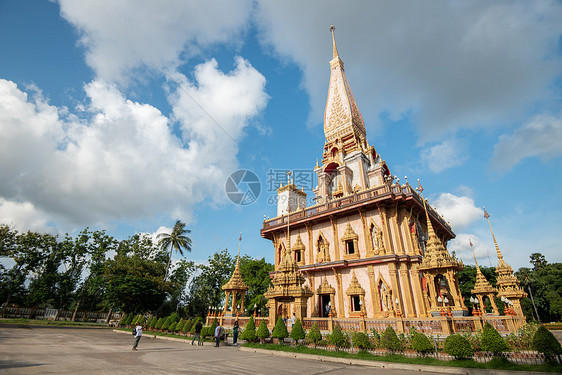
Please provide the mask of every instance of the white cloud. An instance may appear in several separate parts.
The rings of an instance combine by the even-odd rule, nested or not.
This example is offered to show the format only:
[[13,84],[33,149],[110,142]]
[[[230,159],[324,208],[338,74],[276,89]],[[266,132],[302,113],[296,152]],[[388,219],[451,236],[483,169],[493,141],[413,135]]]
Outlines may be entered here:
[[[95,80],[84,87],[90,103],[84,105],[87,117],[79,120],[76,114],[62,118],[61,110],[47,104],[39,94],[31,99],[12,82],[0,79],[0,176],[1,219],[27,227],[35,225],[30,212],[40,212],[39,219],[47,216],[66,230],[71,226],[94,225],[98,223],[164,214],[189,222],[195,204],[209,198],[218,202],[225,200],[223,188],[226,177],[237,168],[238,145],[227,136],[197,107],[187,100],[183,91],[169,93],[172,107],[181,128],[181,138],[171,132],[171,121],[153,106],[128,100],[114,85]],[[217,122],[235,139],[243,136],[244,129],[265,107],[268,97],[265,93],[265,78],[246,61],[238,57],[235,69],[227,75],[220,71],[214,60],[197,67],[194,84],[186,81],[186,91],[212,113]]]
[[450,139],[436,145],[428,147],[422,150],[421,156],[424,161],[433,172],[438,173],[449,168],[462,165],[467,159],[466,144],[458,139]]
[[22,232],[24,232],[28,230],[42,232],[47,232],[51,229],[48,224],[48,216],[43,212],[35,208],[32,203],[28,202],[19,203],[19,202],[10,201],[0,198],[0,223],[8,225],[12,228]]
[[497,260],[493,247],[493,243],[491,246],[488,240],[483,242],[478,235],[465,233],[456,234],[456,238],[450,241],[448,245],[448,249],[450,253],[454,251],[459,258],[466,264],[474,264],[474,257],[470,246],[469,241],[473,244],[474,253],[480,266],[490,266],[490,262],[494,267]]
[[109,81],[124,81],[131,78],[136,69],[146,67],[157,70],[157,66],[153,59],[163,66],[172,68],[180,64],[182,58],[188,58],[199,53],[202,48],[218,43],[228,42],[236,46],[236,40],[247,27],[252,7],[250,0],[243,0],[234,2],[226,0],[168,0],[164,2],[145,0],[85,0],[81,1],[67,0],[58,0],[61,8],[61,15],[80,32],[80,43],[86,48],[86,61],[95,71],[98,79]]
[[469,225],[483,215],[483,210],[475,206],[473,199],[465,196],[459,196],[449,193],[442,193],[433,204],[436,210],[442,215],[444,219],[448,221],[455,230],[459,230]]
[[491,161],[494,169],[502,171],[507,171],[517,164],[523,159],[529,157],[537,157],[543,160],[548,160],[557,157],[562,156],[562,117],[557,117],[547,114],[542,114],[536,116],[527,123],[515,130],[512,134],[500,136],[498,143],[495,146]]
[[[560,56],[555,53],[562,30],[562,5],[557,1],[535,2],[521,1],[421,2],[401,1],[383,2],[349,2],[343,8],[338,0],[318,2],[286,1],[281,2],[259,1],[258,22],[261,28],[261,40],[278,55],[299,65],[303,71],[303,85],[309,94],[312,108],[310,122],[316,125],[324,112],[332,48],[328,26],[333,23],[336,27],[336,39],[340,56],[346,64],[347,75],[368,127],[377,127],[381,114],[397,119],[412,115],[424,140],[441,138],[461,128],[478,129],[518,121],[532,105],[552,95],[552,81],[561,74]],[[391,76],[399,73],[380,90],[381,85]],[[400,66],[409,61],[402,71]],[[364,103],[375,94],[373,100]]]

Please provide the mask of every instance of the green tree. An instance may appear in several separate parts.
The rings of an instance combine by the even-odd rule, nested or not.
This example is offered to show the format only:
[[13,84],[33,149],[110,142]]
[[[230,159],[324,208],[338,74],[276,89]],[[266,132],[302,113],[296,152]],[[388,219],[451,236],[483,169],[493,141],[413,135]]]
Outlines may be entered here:
[[179,253],[183,257],[183,250],[191,251],[192,240],[187,236],[191,231],[185,228],[186,224],[178,220],[177,220],[170,234],[166,233],[162,233],[158,234],[157,238],[158,242],[158,246],[165,250],[169,250],[169,256],[165,274],[163,279],[166,280],[168,275],[169,268],[170,268],[173,250]]
[[257,339],[258,337],[263,345],[264,341],[264,340],[270,336],[270,332],[265,322],[265,320],[262,320],[259,327],[257,331]]
[[385,330],[382,335],[381,338],[381,346],[391,351],[391,352],[398,351],[402,350],[401,344],[399,340],[395,330],[389,325]]
[[347,342],[347,340],[340,327],[338,324],[335,324],[333,328],[332,332],[329,336],[328,341],[336,347],[336,350],[341,347],[345,346]]
[[424,356],[433,351],[434,347],[426,335],[420,332],[417,332],[412,335],[412,348],[423,355]]
[[256,330],[255,323],[252,315],[250,318],[244,329],[244,330],[240,336],[241,339],[250,342],[255,341],[256,337]]
[[481,349],[485,351],[493,352],[495,356],[500,356],[502,352],[504,352],[510,348],[502,337],[493,326],[486,322],[483,328],[481,342]]
[[458,360],[463,359],[470,359],[473,355],[473,350],[470,344],[466,338],[459,334],[454,334],[449,336],[445,339],[444,346],[444,351],[448,354],[454,357]]
[[265,262],[265,258],[257,259],[253,259],[246,255],[240,258],[240,271],[243,279],[249,289],[245,297],[245,307],[246,305],[252,314],[254,306],[262,312],[262,316],[267,313],[266,308],[267,300],[264,295],[271,283],[270,273],[274,270],[273,264]]
[[322,336],[317,323],[315,321],[308,333],[307,338],[312,341],[316,345],[322,340]]
[[554,335],[547,329],[541,325],[536,332],[534,336],[532,341],[532,345],[533,349],[539,352],[544,354],[547,359],[552,360],[554,356],[562,354],[562,348],[560,344]]
[[352,335],[353,342],[353,346],[358,348],[362,350],[366,350],[371,348],[371,346],[372,346],[370,342],[367,334],[363,332],[353,332]]
[[283,339],[288,337],[289,336],[286,325],[285,324],[281,316],[279,316],[279,317],[274,328],[272,332],[272,336],[273,338],[277,338],[283,340]]
[[126,240],[120,242],[113,259],[106,259],[105,264],[104,277],[106,288],[104,298],[110,306],[126,312],[145,312],[155,311],[162,305],[172,288],[170,282],[164,282],[162,277],[165,273],[165,258],[160,250],[152,244],[150,237],[135,235]]
[[290,336],[295,342],[298,346],[299,340],[305,339],[305,333],[302,326],[300,319],[297,318],[290,334]]
[[189,285],[189,292],[186,297],[185,306],[188,315],[193,316],[205,316],[211,306],[217,308],[223,303],[224,295],[221,288],[230,278],[234,269],[235,264],[234,259],[226,249],[214,254],[208,258],[208,264],[199,265],[197,268],[198,274],[194,277]]

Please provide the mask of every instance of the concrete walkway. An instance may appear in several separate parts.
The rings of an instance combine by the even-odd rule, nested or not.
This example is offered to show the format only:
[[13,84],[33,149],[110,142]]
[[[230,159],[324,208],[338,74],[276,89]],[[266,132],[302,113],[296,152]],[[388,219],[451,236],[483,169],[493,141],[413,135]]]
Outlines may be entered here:
[[0,325],[0,373],[5,374],[185,374],[281,374],[285,375],[296,374],[302,375],[331,373],[347,375],[355,375],[359,372],[366,375],[375,374],[404,375],[416,373],[421,374],[454,373],[461,374],[507,374],[507,372],[485,372],[478,370],[426,367],[332,358],[311,356],[267,351],[229,346],[214,347],[210,342],[202,346],[191,346],[187,340],[153,338],[148,335],[143,336],[140,342],[138,352],[132,351],[133,336],[127,332],[115,332],[109,329],[64,328],[39,327],[15,328]]

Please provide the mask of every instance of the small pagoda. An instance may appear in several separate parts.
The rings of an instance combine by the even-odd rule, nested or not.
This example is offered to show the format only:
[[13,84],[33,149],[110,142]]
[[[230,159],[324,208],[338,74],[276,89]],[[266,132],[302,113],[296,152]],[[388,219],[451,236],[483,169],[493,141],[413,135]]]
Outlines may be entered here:
[[298,269],[298,266],[289,252],[285,249],[282,260],[273,276],[272,285],[264,295],[268,299],[269,317],[269,326],[273,327],[280,316],[290,316],[291,312],[287,309],[293,304],[295,317],[301,320],[307,316],[307,301],[313,294],[308,285],[304,285],[304,278]]
[[[240,254],[240,248],[241,236],[240,234],[239,242],[239,246],[237,260],[235,268],[231,278],[222,288],[226,293],[223,314],[225,316],[237,316],[244,315],[244,297],[249,288],[244,282],[241,275],[239,262]],[[228,309],[230,297],[232,295],[232,307],[229,313]],[[240,300],[237,299],[240,294]],[[237,305],[240,301],[240,307]]]
[[[424,257],[417,269],[423,272],[428,282],[429,295],[430,305],[429,314],[433,316],[443,315],[446,309],[449,315],[464,315],[467,310],[462,297],[458,284],[458,273],[464,266],[462,262],[452,257],[434,231],[428,212],[425,199],[424,200],[424,205],[427,223],[428,240],[426,244]],[[423,194],[423,189],[420,184],[418,190]]]
[[503,300],[506,305],[505,315],[511,315],[524,316],[520,302],[521,299],[527,296],[516,277],[511,266],[505,262],[501,253],[489,220],[490,215],[487,213],[484,206],[484,216],[487,220],[489,225],[496,250],[498,259],[498,264],[496,267],[497,279],[496,283],[498,292],[497,291],[497,296]]
[[[490,301],[493,311],[493,315],[499,315],[498,309],[494,299],[497,289],[492,286],[487,280],[483,274],[478,264],[473,250],[472,250],[477,272],[476,277],[476,281],[474,287],[470,292],[475,295],[479,303],[483,310],[482,309],[483,314],[485,312],[484,297],[487,297]],[[479,314],[477,307],[475,313],[473,311],[473,315]],[[472,242],[469,243],[472,249]]]

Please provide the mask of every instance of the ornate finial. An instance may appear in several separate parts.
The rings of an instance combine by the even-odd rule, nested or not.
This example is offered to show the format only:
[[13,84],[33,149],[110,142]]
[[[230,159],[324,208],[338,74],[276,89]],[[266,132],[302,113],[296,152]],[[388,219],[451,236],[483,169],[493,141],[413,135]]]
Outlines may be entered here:
[[332,32],[333,46],[333,58],[339,57],[339,55],[336,46],[335,40],[335,36],[334,31],[335,31],[335,27],[336,26],[332,25],[330,27],[331,34]]
[[485,209],[485,206],[483,206],[484,214],[484,218],[486,218],[488,222],[491,232],[495,246],[500,266],[501,265],[505,264],[504,263],[503,257],[501,253],[494,234],[493,232],[489,218],[490,216]]
[[291,183],[291,176],[292,172],[291,171],[287,171],[286,173],[288,178],[288,183],[286,184],[290,185]]

